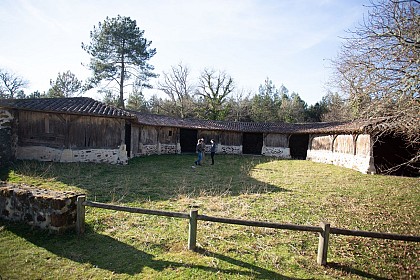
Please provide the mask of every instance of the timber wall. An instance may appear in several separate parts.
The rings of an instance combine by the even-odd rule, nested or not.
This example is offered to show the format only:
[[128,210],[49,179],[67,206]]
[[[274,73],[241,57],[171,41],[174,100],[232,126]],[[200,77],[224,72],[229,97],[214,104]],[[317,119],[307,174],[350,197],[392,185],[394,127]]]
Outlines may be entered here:
[[14,120],[14,117],[12,113],[6,110],[0,109],[0,168],[5,167],[12,160],[14,155],[12,142],[13,136],[12,128]]
[[[73,115],[26,111],[20,111],[13,115],[12,111],[4,110],[0,110],[0,162],[2,163],[11,159],[35,160],[44,161],[67,162],[89,162],[119,164],[128,164],[128,157],[125,142],[125,120],[117,118],[106,118],[102,117]],[[17,122],[16,128],[14,133],[13,122]]]

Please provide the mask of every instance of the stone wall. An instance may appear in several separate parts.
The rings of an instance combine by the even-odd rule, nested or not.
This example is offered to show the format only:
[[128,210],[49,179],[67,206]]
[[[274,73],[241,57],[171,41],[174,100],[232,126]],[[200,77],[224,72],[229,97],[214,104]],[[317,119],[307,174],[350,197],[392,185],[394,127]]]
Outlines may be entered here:
[[[172,144],[160,144],[160,154],[179,154],[180,152],[180,145]],[[179,146],[179,150],[178,148]]]
[[41,146],[17,146],[16,159],[29,160],[50,161],[57,162],[91,162],[100,163],[123,164],[128,164],[128,159],[125,145],[123,144],[117,149],[59,149]]
[[0,168],[1,168],[7,165],[12,159],[14,155],[13,156],[12,143],[12,125],[14,118],[12,114],[8,111],[6,110],[0,109]]
[[34,227],[48,230],[51,232],[61,233],[75,228],[77,215],[77,194],[72,192],[58,192],[47,190],[34,188],[33,186],[21,185],[12,185],[4,183],[0,183],[0,218],[7,220],[24,222]]
[[278,147],[271,147],[263,146],[262,149],[262,155],[269,156],[277,157],[280,158],[289,159],[291,158],[290,153],[290,148]]
[[[242,145],[240,146],[235,146],[219,145],[218,143],[216,153],[223,154],[232,154],[237,155],[242,154]],[[207,148],[206,151],[207,152],[208,152]]]
[[375,174],[375,168],[373,162],[373,157],[367,156],[362,156],[335,152],[322,150],[307,150],[307,159],[315,162],[331,164],[347,168],[353,169],[365,174]]
[[374,174],[376,171],[374,165],[374,159],[372,155],[372,144],[370,136],[366,134],[364,135],[339,135],[335,137],[331,136],[313,136],[312,140],[310,143],[310,148],[307,152],[307,159],[316,162],[331,164],[348,168],[353,169],[366,174]]

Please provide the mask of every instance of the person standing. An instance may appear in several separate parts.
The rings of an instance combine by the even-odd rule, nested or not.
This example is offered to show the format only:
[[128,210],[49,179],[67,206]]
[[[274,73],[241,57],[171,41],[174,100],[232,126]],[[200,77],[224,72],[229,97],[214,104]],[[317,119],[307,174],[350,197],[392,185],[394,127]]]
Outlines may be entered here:
[[205,155],[206,145],[204,139],[204,138],[199,139],[201,140],[201,148],[202,154],[201,163],[204,163],[205,159]]
[[202,151],[203,153],[202,149],[203,145],[202,147],[202,141],[203,143],[202,139],[199,139],[197,144],[196,147],[196,151],[198,155],[198,157],[196,161],[194,162],[196,166],[197,165],[201,165],[202,157]]
[[211,154],[211,159],[212,161],[211,165],[214,165],[214,157],[216,150],[216,144],[212,138],[211,140],[211,146],[210,150]]

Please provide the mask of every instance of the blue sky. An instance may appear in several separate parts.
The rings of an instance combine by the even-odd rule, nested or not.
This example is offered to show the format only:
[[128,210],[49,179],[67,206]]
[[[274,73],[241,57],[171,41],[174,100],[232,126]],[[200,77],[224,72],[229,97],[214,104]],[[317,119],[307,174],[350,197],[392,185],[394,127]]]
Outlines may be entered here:
[[[362,19],[370,0],[148,0],[0,0],[0,32],[2,39],[0,45],[0,67],[17,74],[29,81],[30,85],[24,92],[30,93],[36,90],[48,91],[50,78],[54,80],[59,72],[71,71],[82,81],[91,74],[81,63],[89,63],[89,56],[81,47],[81,42],[90,43],[89,33],[98,22],[102,22],[106,17],[127,16],[137,21],[139,28],[145,31],[144,37],[151,41],[157,53],[150,61],[158,74],[181,62],[191,69],[191,81],[195,81],[204,68],[211,68],[224,71],[234,79],[237,89],[255,92],[268,76],[278,88],[283,84],[291,91],[297,92],[309,105],[321,100],[326,93],[325,83],[328,79],[331,71],[329,60],[335,57],[342,42],[340,38],[346,35],[345,30],[353,28]],[[153,89],[144,93],[147,99],[153,94],[165,97],[158,90]],[[88,95],[97,98],[101,98],[92,90]],[[157,79],[150,82],[155,85]]]

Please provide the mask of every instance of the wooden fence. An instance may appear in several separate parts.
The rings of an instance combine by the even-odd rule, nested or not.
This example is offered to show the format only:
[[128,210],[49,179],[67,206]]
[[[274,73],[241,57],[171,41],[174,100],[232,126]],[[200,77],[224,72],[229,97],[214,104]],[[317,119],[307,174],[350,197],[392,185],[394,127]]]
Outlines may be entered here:
[[225,218],[207,216],[198,214],[198,210],[192,209],[189,214],[177,212],[154,210],[114,205],[95,202],[87,201],[85,196],[79,196],[77,199],[77,215],[76,230],[78,234],[83,234],[85,230],[85,206],[135,213],[162,216],[189,219],[188,249],[194,251],[198,248],[196,247],[197,229],[197,220],[239,225],[270,228],[289,230],[315,232],[319,233],[319,238],[317,259],[317,263],[325,266],[327,262],[328,243],[330,234],[335,234],[373,238],[405,241],[420,242],[420,236],[402,235],[398,234],[374,232],[352,230],[330,227],[329,223],[322,222],[319,226],[307,226],[291,224],[284,224],[267,222],[253,221]]

